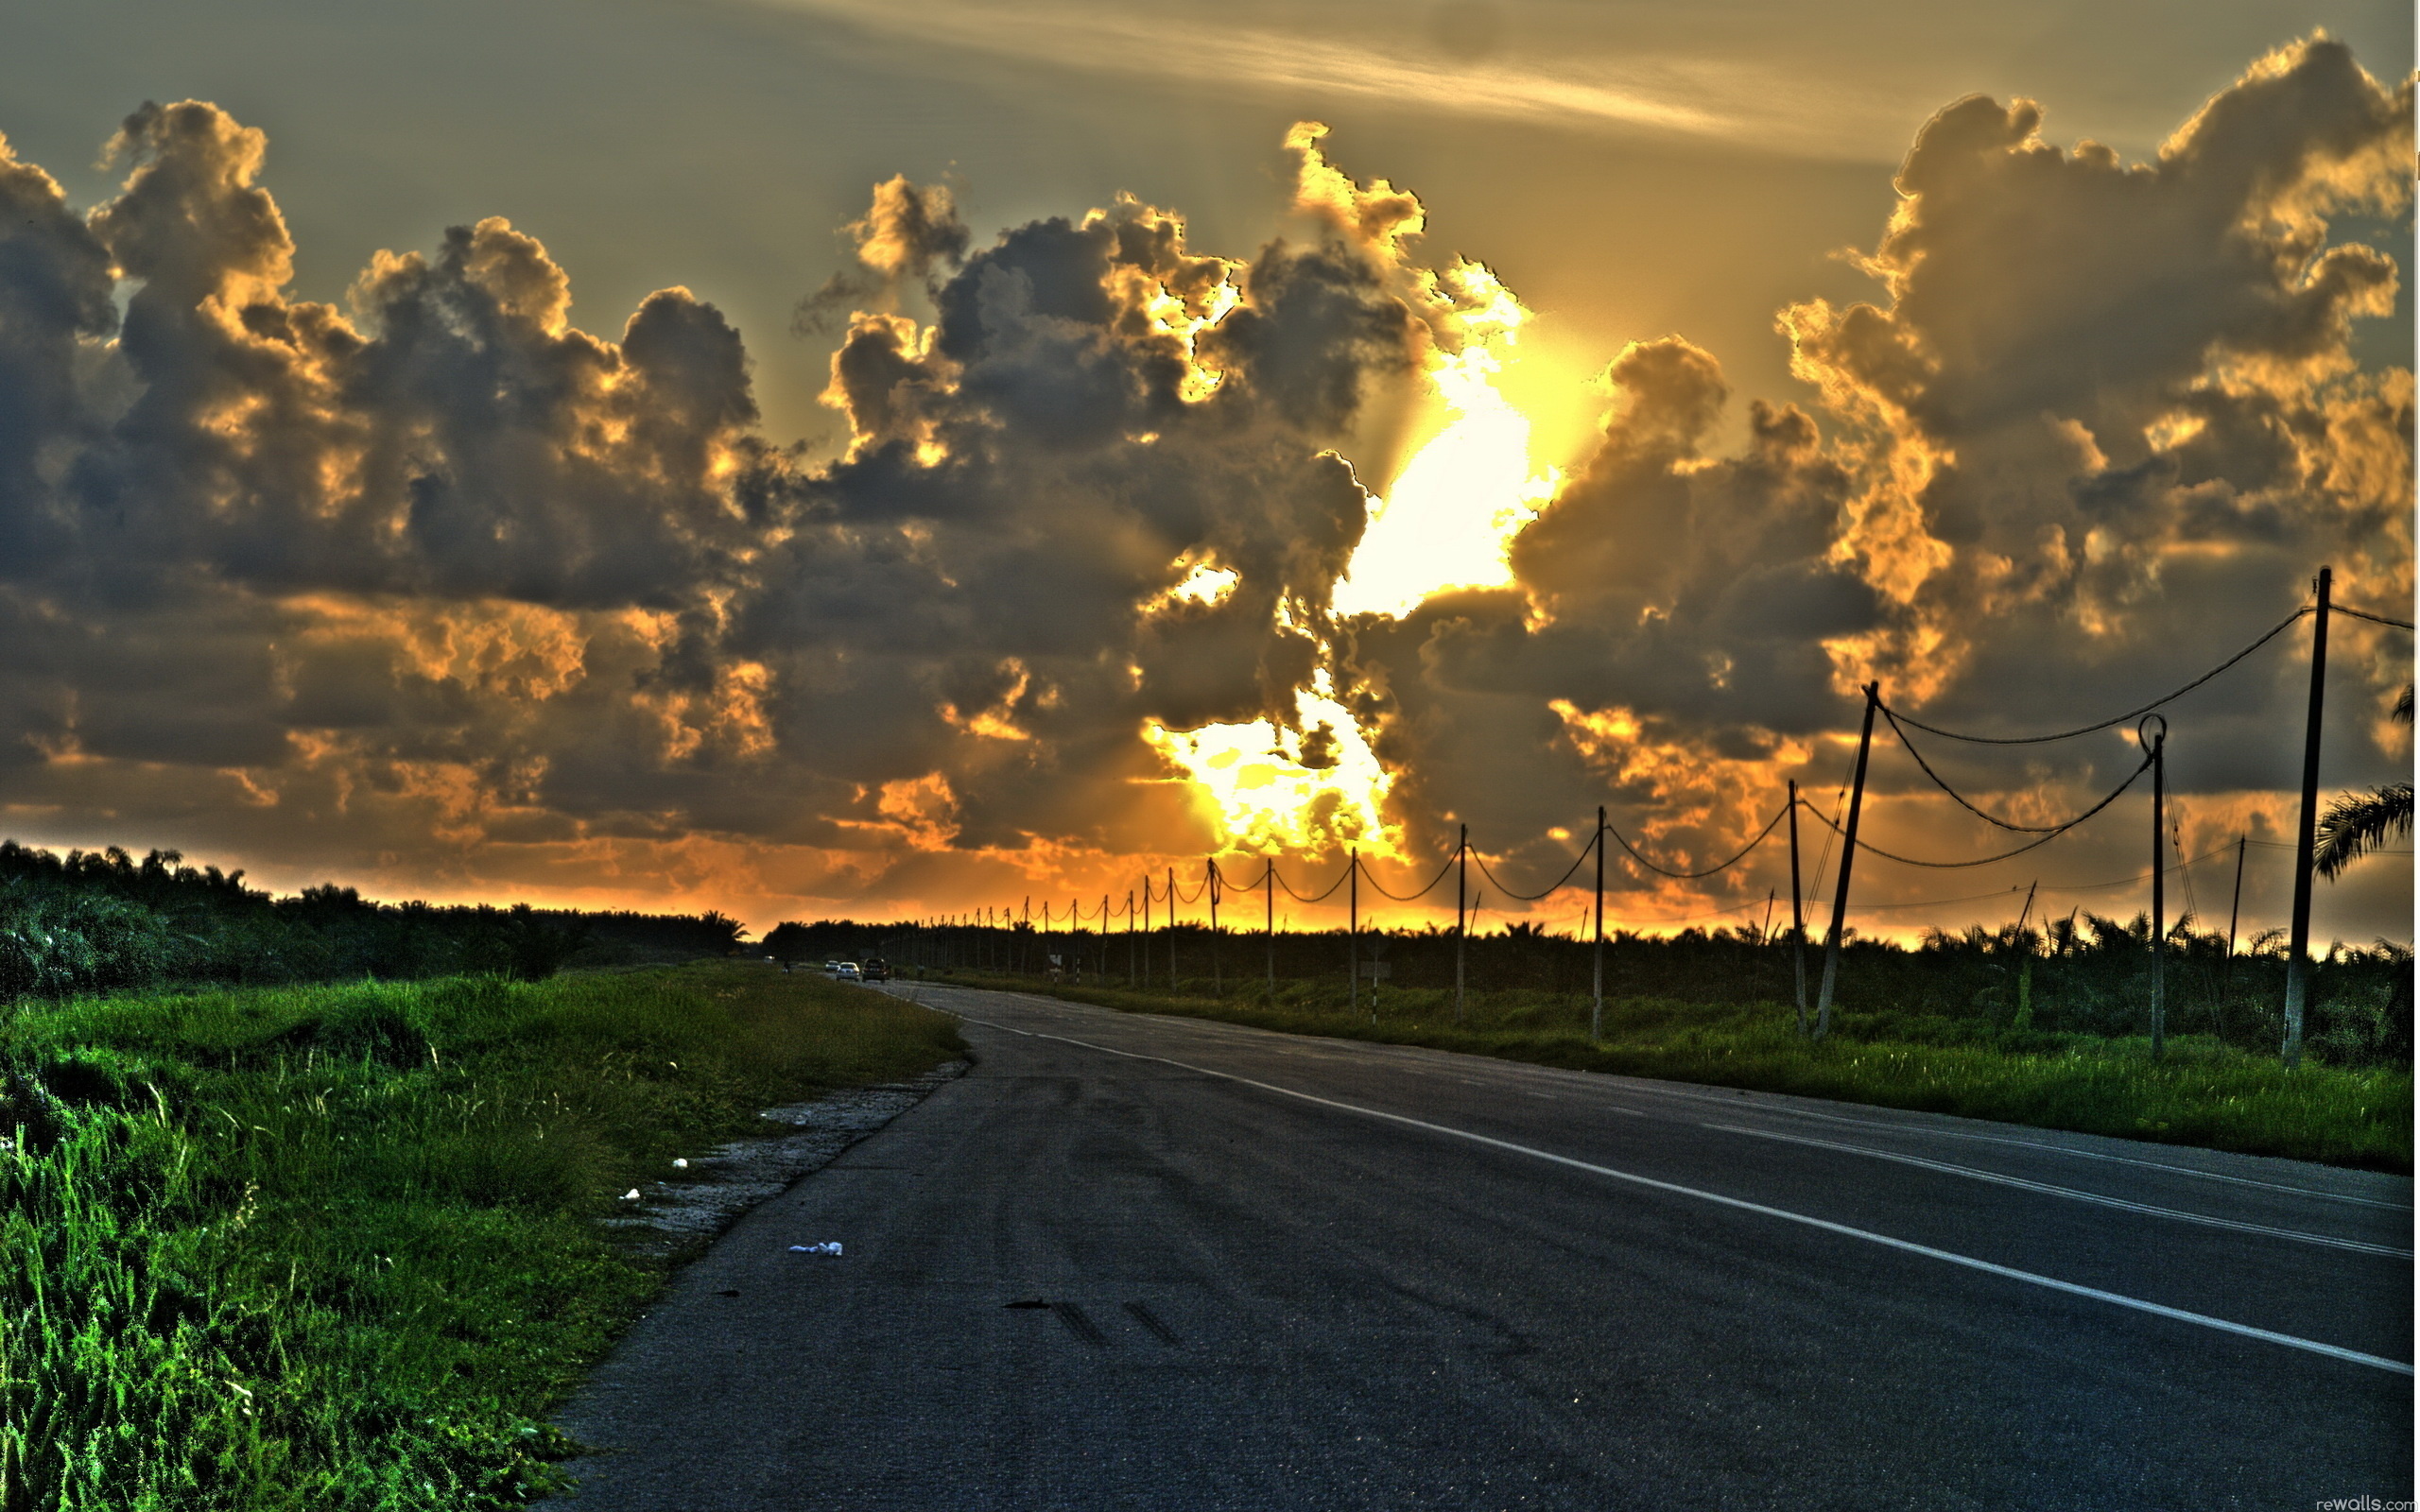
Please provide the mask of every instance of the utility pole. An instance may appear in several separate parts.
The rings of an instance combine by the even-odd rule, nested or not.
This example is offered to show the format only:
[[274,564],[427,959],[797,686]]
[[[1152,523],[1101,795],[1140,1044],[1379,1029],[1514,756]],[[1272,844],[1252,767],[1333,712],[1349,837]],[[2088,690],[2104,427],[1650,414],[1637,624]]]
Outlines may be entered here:
[[[1151,885],[1147,873],[1143,888],[1143,932],[1147,937],[1150,930],[1150,903],[1152,900]],[[1147,939],[1143,949],[1143,966],[1149,967]],[[1139,984],[1148,989],[1148,973]]]
[[1457,925],[1455,938],[1455,1022],[1458,1027],[1465,1024],[1465,978],[1467,839],[1467,824],[1460,827],[1457,855]]
[[[2152,975],[2151,1001],[2151,1048],[2153,1058],[2158,1058],[2164,1052],[2165,921],[2164,894],[2166,839],[2164,816],[2164,747],[2168,722],[2158,714],[2150,714],[2138,728],[2138,734],[2149,747],[2153,774],[2152,803]],[[2151,720],[2159,720],[2160,729],[2156,736],[2148,734]]]
[[1178,897],[1172,864],[1167,869],[1167,914],[1169,941],[1169,987],[1172,993],[1178,989],[1178,978],[1177,941],[1175,913]]
[[1789,781],[1788,803],[1790,868],[1793,889],[1792,949],[1798,1033],[1803,1037],[1807,1033],[1806,1015],[1806,945],[1802,903],[1803,887],[1801,880],[1798,819],[1799,799],[1795,779]]
[[2233,953],[2238,932],[2241,888],[2247,835],[2239,834],[2238,864],[2236,871],[2225,962],[2224,992],[2231,994],[2233,961]]
[[1205,860],[1205,889],[1208,896],[1214,983],[1214,998],[1223,998],[1218,915],[1220,888],[1220,877],[1214,859]]
[[1601,1040],[1604,988],[1604,964],[1603,901],[1605,858],[1606,818],[1604,806],[1599,804],[1594,844],[1595,849],[1594,938],[1592,949],[1592,998],[1591,1039],[1594,1042]]
[[1272,1010],[1275,1005],[1274,972],[1274,913],[1273,899],[1275,881],[1274,862],[1276,858],[1272,852],[1266,860],[1264,883],[1267,914],[1265,932],[1268,1002]]
[[1348,987],[1349,1011],[1357,1015],[1358,1001],[1357,985],[1357,884],[1358,880],[1357,847],[1349,850],[1348,872],[1349,912],[1348,924]]
[[1136,986],[1136,936],[1135,932],[1136,911],[1136,901],[1134,891],[1130,888],[1129,901],[1129,984],[1131,989]]
[[1865,685],[1866,704],[1854,778],[1824,970],[1819,991],[1814,1039],[1819,1041],[1826,1037],[1845,925],[1845,917],[1874,721],[1879,699],[1877,679]]
[[2312,639],[2305,756],[2295,860],[2284,1014],[2285,1024],[2282,1060],[2289,1069],[2298,1066],[2302,1048],[2308,987],[2310,906],[2326,646],[2333,568],[2322,566],[2316,580],[2316,610]]

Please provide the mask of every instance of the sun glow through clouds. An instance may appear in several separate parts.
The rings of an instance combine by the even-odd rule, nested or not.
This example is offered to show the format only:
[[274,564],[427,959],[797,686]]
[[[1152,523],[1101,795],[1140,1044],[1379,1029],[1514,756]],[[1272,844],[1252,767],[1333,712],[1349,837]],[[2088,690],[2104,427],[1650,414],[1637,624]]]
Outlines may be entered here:
[[1211,725],[1190,731],[1171,730],[1154,721],[1145,724],[1144,737],[1215,804],[1221,850],[1323,851],[1353,845],[1373,855],[1395,855],[1399,847],[1382,811],[1393,778],[1379,762],[1351,712],[1332,696],[1323,672],[1311,691],[1296,693],[1296,729],[1281,729],[1269,719]]
[[[1531,471],[1530,421],[1497,387],[1530,314],[1486,266],[1465,260],[1439,276],[1432,286],[1450,305],[1461,338],[1458,350],[1434,349],[1424,377],[1448,421],[1405,466],[1385,500],[1374,499],[1372,518],[1333,598],[1337,611],[1401,616],[1441,591],[1510,585],[1509,546],[1558,484],[1557,470]],[[1186,732],[1148,722],[1143,736],[1215,806],[1222,849],[1322,850],[1353,844],[1374,855],[1394,855],[1400,849],[1384,813],[1393,777],[1377,759],[1370,737],[1322,670],[1298,700],[1292,729],[1267,719],[1206,725]],[[1193,562],[1190,575],[1155,607],[1184,601],[1216,603],[1232,588],[1236,575]]]
[[1529,312],[1485,266],[1464,261],[1442,280],[1461,305],[1465,340],[1459,352],[1437,352],[1428,373],[1436,397],[1452,415],[1447,423],[1406,466],[1384,499],[1374,501],[1373,516],[1334,598],[1339,611],[1402,615],[1436,593],[1460,588],[1501,587],[1513,581],[1507,556],[1511,541],[1533,516],[1558,482],[1555,469],[1533,474],[1530,454],[1530,423],[1506,398],[1495,383],[1512,356]]

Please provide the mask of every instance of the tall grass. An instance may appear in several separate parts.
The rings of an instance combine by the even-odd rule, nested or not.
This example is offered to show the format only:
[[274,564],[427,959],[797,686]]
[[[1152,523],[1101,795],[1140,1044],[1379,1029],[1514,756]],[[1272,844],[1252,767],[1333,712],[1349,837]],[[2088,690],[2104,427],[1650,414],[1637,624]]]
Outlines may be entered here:
[[0,1152],[0,1505],[6,1512],[486,1507],[516,1503],[549,1485],[561,1452],[543,1418],[661,1282],[663,1267],[618,1251],[596,1224],[627,1188],[668,1174],[668,1160],[751,1127],[756,1108],[822,1088],[910,1076],[961,1048],[947,1019],[882,995],[752,966],[702,966],[522,984],[488,979],[95,999],[18,1007],[0,1029],[9,1146]]
[[1259,981],[1234,985],[1221,996],[1205,981],[1183,981],[1177,992],[1036,982],[1033,978],[954,973],[951,980],[1048,994],[1123,1009],[1206,1017],[1288,1032],[1422,1045],[1565,1067],[1805,1095],[2409,1174],[2412,1168],[2413,1081],[2407,1066],[2308,1064],[2295,1071],[2207,1036],[2175,1036],[2154,1060],[2146,1039],[2011,1027],[1974,1018],[1895,1012],[1838,1013],[1831,1037],[1819,1045],[1800,1037],[1789,1005],[1687,1002],[1663,998],[1609,998],[1601,1040],[1590,1040],[1588,998],[1531,989],[1467,993],[1463,1022],[1458,1024],[1450,990],[1382,988],[1374,1000],[1366,987],[1354,1013],[1342,982],[1281,982],[1273,1001]]

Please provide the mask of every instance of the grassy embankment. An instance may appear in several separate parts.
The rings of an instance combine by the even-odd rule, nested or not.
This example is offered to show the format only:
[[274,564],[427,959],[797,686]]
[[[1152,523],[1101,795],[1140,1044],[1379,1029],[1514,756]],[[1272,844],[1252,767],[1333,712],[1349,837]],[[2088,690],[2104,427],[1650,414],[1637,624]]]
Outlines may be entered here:
[[1817,1045],[1799,1038],[1789,1005],[1685,1003],[1653,998],[1608,999],[1602,1041],[1589,1040],[1587,998],[1542,991],[1470,992],[1465,1024],[1456,1026],[1450,991],[1382,988],[1374,1022],[1365,991],[1360,1018],[1349,1013],[1343,982],[1281,981],[1273,1006],[1258,980],[1238,984],[1218,997],[1205,982],[1186,982],[1182,991],[1042,983],[1031,977],[955,972],[940,979],[1058,997],[1126,1010],[1211,1018],[1285,1032],[1412,1044],[1563,1067],[1789,1093],[2408,1174],[2412,1170],[2413,1081],[2408,1067],[2307,1064],[2295,1071],[2204,1036],[2170,1037],[2163,1058],[2152,1060],[2147,1040],[2014,1029],[1977,1019],[1880,1012],[1835,1012],[1832,1037]]
[[0,1191],[0,1506],[9,1512],[489,1507],[521,1501],[549,1483],[562,1445],[543,1419],[661,1283],[666,1266],[626,1257],[596,1224],[630,1186],[670,1176],[669,1160],[761,1126],[756,1110],[826,1088],[909,1077],[959,1053],[947,1019],[875,993],[756,966],[711,964],[517,984],[485,978],[20,1003],[0,1023],[0,1062],[9,1069]]

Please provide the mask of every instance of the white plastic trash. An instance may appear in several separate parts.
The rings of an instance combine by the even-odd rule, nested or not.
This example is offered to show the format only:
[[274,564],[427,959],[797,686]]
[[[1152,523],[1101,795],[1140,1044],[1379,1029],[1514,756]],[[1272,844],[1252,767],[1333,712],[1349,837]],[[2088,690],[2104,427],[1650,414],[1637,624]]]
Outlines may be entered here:
[[789,1246],[789,1251],[795,1253],[841,1255],[843,1251],[842,1243],[836,1241],[812,1245],[796,1245]]
[[675,1169],[687,1169],[689,1163],[685,1158],[676,1158],[671,1163]]
[[623,1194],[621,1200],[626,1202],[639,1200],[641,1195],[639,1189],[634,1187]]

